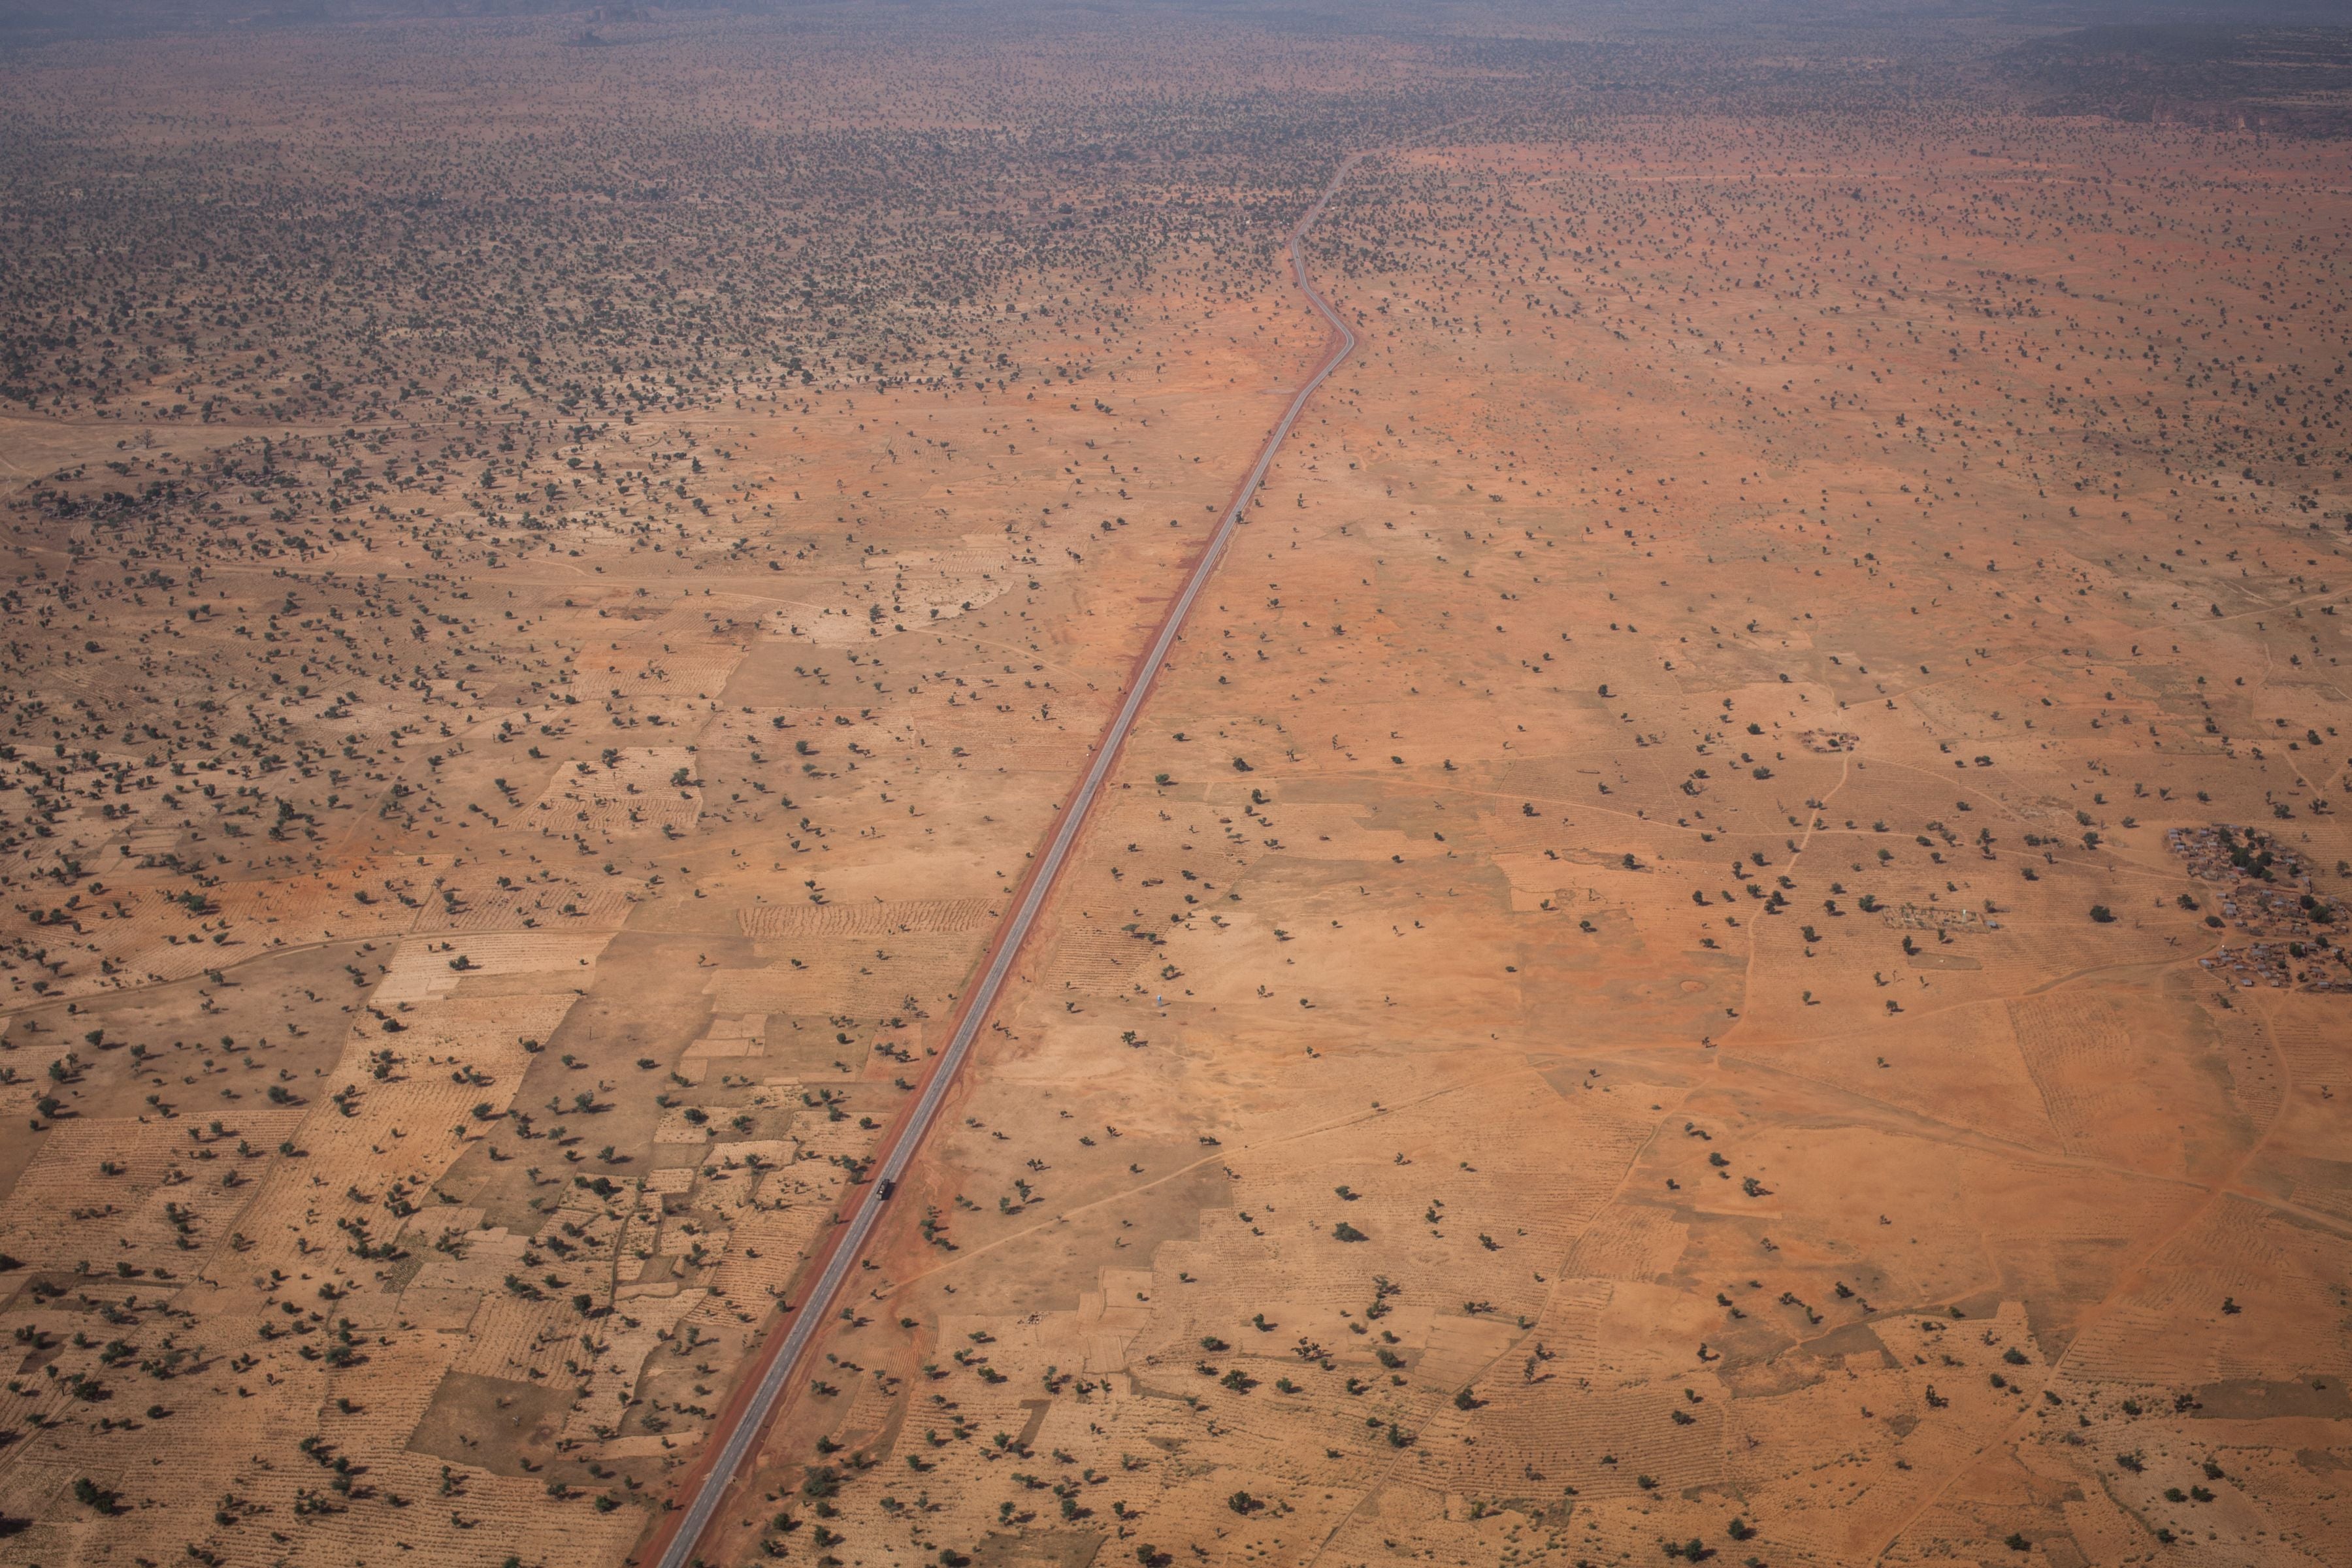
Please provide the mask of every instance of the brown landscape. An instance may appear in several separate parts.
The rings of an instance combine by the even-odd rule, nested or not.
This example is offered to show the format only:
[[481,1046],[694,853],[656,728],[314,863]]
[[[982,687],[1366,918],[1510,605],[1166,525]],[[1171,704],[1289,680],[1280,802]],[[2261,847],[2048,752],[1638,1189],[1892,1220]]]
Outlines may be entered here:
[[[2352,704],[2342,663],[2352,579],[2352,34],[2324,12],[1010,4],[485,12],[20,6],[0,26],[0,1562],[67,1565],[1183,1564],[2352,1563]],[[1328,187],[1301,259],[1356,341],[1247,491],[1251,464],[1332,338],[1289,271],[1287,238]],[[1238,495],[1242,511],[1164,661],[1149,646]],[[815,1314],[772,1409],[752,1396],[791,1323]]]

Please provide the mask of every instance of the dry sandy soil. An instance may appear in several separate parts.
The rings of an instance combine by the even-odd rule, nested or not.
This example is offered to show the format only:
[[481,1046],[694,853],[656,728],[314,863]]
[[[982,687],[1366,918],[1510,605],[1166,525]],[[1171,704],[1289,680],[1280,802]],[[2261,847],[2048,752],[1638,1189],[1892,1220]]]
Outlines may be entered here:
[[420,23],[48,43],[11,59],[5,301],[6,744],[0,748],[0,1314],[20,1356],[0,1397],[0,1557],[31,1563],[619,1563],[642,1558],[729,1395],[914,1084],[1171,594],[1321,340],[1275,247],[1342,154],[1361,154],[1308,246],[1311,268],[1362,335],[1257,492],[944,1117],[704,1553],[709,1563],[2350,1563],[2352,1170],[2346,953],[2347,266],[2342,142],[2263,129],[2268,109],[2127,120],[2042,112],[2001,36],[1901,27],[1574,37],[1524,16],[1360,31],[1168,13],[896,31],[838,17]]

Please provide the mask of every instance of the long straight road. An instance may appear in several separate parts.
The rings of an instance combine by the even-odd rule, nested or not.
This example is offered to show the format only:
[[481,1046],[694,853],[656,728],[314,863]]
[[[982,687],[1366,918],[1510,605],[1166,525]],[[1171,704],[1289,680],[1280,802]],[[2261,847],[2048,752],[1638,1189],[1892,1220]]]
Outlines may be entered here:
[[1283,443],[1315,391],[1357,345],[1357,336],[1313,284],[1306,267],[1302,241],[1355,160],[1346,159],[1288,236],[1287,252],[1295,281],[1307,301],[1332,331],[1330,342],[1265,440],[1247,475],[1188,574],[1130,677],[1124,699],[1094,749],[1093,760],[1069,799],[993,939],[980,975],[963,1000],[957,1026],[910,1110],[902,1115],[863,1196],[834,1228],[822,1271],[802,1298],[788,1332],[770,1349],[748,1399],[739,1395],[720,1415],[706,1461],[690,1473],[691,1500],[677,1515],[658,1559],[659,1568],[685,1568],[737,1475],[796,1374],[844,1282],[872,1237],[887,1206],[877,1194],[898,1182],[927,1136],[1123,747],[1187,618]]

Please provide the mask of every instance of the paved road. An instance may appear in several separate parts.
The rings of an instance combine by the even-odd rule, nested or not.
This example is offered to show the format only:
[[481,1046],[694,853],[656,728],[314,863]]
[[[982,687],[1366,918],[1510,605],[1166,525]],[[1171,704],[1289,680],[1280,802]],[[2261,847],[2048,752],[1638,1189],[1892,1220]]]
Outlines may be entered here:
[[693,1494],[658,1560],[659,1568],[686,1568],[732,1480],[756,1445],[887,1206],[872,1194],[901,1178],[933,1123],[1072,847],[1189,615],[1284,441],[1313,393],[1357,344],[1357,337],[1308,279],[1303,254],[1303,236],[1322,213],[1353,160],[1344,163],[1291,233],[1287,248],[1294,279],[1307,300],[1332,330],[1331,342],[1268,436],[1252,468],[1164,616],[1074,795],[1061,808],[1058,825],[1020,889],[977,981],[966,996],[960,1024],[877,1168],[865,1198],[835,1230],[828,1262],[806,1292],[781,1347],[771,1352],[751,1398],[730,1404],[712,1459],[700,1468]]

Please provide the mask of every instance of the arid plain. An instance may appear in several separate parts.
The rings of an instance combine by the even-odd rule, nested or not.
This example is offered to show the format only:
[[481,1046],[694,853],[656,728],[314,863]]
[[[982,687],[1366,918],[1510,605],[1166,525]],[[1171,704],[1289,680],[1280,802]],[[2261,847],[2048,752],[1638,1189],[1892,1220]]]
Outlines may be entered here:
[[877,21],[826,12],[364,23],[39,43],[6,60],[5,621],[0,1313],[17,1356],[0,1402],[0,1557],[34,1563],[644,1563],[815,1252],[870,1173],[1163,612],[1326,335],[1282,269],[1283,237],[1349,158],[1306,259],[1361,342],[1307,407],[1192,615],[951,1100],[700,1554],[708,1563],[2352,1563],[2346,833],[2347,201],[2327,45],[2250,32],[2226,56],[2298,73],[2272,99],[2233,78],[2131,115],[2053,92],[2078,34],[1823,16],[1787,29],[1465,13],[1436,23],[1160,11]]

